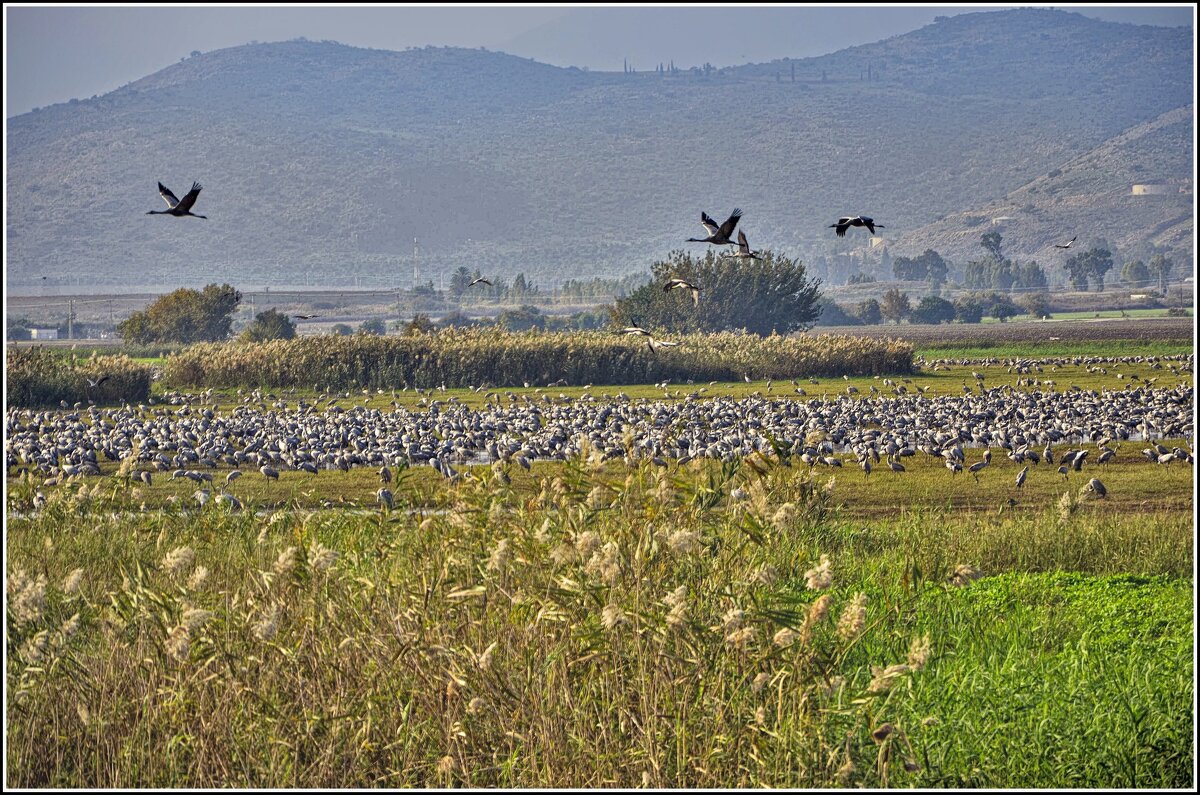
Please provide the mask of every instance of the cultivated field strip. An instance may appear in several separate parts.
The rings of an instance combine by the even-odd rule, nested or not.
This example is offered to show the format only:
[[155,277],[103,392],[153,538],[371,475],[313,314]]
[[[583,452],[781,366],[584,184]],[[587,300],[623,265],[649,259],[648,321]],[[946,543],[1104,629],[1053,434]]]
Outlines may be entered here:
[[851,336],[872,339],[902,339],[915,345],[929,345],[952,344],[956,346],[989,345],[1008,343],[1044,343],[1054,341],[1077,343],[1136,339],[1145,341],[1168,340],[1192,340],[1195,336],[1195,317],[1177,318],[1149,318],[1013,322],[989,324],[974,324],[839,326],[820,327],[820,332],[843,336]]

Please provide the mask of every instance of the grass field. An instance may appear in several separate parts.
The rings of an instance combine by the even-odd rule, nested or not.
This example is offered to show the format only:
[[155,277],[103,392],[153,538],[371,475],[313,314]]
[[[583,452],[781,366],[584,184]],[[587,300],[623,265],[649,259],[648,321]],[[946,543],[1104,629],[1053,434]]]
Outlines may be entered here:
[[[282,472],[274,483],[250,468],[229,488],[246,507],[197,506],[194,482],[156,473],[153,486],[133,485],[106,462],[101,476],[52,485],[8,471],[7,785],[21,787],[803,787],[1188,788],[1194,772],[1194,466],[1150,464],[1136,442],[1123,442],[1112,462],[1063,476],[1050,464],[1033,465],[1022,489],[1001,449],[979,476],[953,475],[925,453],[903,459],[905,473],[877,469],[867,477],[845,453],[841,469],[760,457],[734,463],[568,462],[459,466],[465,478],[453,484],[425,465],[397,472],[394,510],[379,508],[373,470]],[[498,389],[535,400],[615,396],[680,399],[721,395],[820,400],[890,388],[881,378],[818,378],[802,399],[788,381],[691,385]],[[1154,377],[1158,388],[1192,383],[1192,376],[1140,365],[1042,368],[1055,389],[1124,389]],[[1028,388],[1002,366],[953,366],[896,383],[959,396],[981,371],[987,387]],[[488,390],[351,392],[339,405],[418,409],[431,399],[481,405]],[[216,388],[192,401],[227,412],[251,394]],[[316,393],[290,389],[262,399],[266,407]],[[1131,344],[1116,355],[1192,351]],[[1093,476],[1108,488],[1104,499],[1083,490]],[[156,383],[156,408],[172,389]]]
[[9,520],[10,616],[9,784],[19,786],[143,786],[244,784],[250,786],[855,786],[1183,786],[1192,765],[1192,534],[1187,492],[1151,511],[1126,511],[1102,500],[1060,504],[1051,493],[1019,512],[910,509],[867,517],[847,514],[837,503],[875,486],[779,466],[661,472],[646,463],[617,477],[569,464],[535,481],[505,484],[486,466],[457,486],[439,485],[444,513],[313,511],[120,513],[137,499],[107,477],[86,490],[59,489],[39,514]]

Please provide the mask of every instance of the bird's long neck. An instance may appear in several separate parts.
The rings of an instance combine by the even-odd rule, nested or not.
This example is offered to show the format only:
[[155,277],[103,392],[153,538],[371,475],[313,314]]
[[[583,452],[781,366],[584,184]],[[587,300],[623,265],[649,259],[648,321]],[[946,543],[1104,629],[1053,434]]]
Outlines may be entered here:
[[146,215],[147,214],[165,214],[169,211],[147,211]]

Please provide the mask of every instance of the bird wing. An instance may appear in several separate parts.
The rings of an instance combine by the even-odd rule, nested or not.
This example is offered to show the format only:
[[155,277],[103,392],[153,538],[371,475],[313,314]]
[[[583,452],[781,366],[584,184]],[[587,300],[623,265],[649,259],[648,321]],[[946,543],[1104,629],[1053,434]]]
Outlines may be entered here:
[[730,216],[720,227],[718,231],[727,240],[732,233],[742,214],[740,209],[735,208]]
[[190,191],[178,203],[175,208],[183,212],[188,212],[195,202],[202,187],[198,182],[194,182]]
[[872,235],[876,234],[875,233],[875,226],[873,220],[874,219],[864,218],[862,220],[865,226],[868,228]]
[[682,281],[678,279],[670,279],[663,287],[663,291],[667,292],[676,287],[682,286]]
[[166,203],[170,209],[174,209],[179,203],[178,198],[165,186],[159,181],[158,186],[160,195]]
[[719,231],[720,227],[714,220],[703,211],[702,210],[701,218],[701,222],[704,227],[710,236],[715,234]]
[[740,253],[748,255],[750,252],[750,248],[746,237],[743,230],[739,230],[738,235],[738,244]]

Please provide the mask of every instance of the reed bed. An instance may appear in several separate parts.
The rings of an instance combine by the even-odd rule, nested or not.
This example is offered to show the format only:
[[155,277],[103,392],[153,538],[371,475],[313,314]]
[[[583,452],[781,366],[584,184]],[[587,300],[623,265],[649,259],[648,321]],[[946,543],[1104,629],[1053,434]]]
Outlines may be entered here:
[[[149,396],[152,377],[152,367],[134,361],[125,355],[100,355],[94,352],[87,358],[55,352],[39,346],[27,347],[9,346],[6,367],[7,378],[6,401],[12,405],[35,407],[59,405],[62,400],[70,403],[94,401],[98,404],[145,401]],[[90,388],[88,380],[95,381],[107,376],[103,383]]]
[[[971,545],[977,526],[936,516],[913,517],[890,534],[837,520],[832,483],[761,454],[719,467],[660,468],[647,461],[614,479],[587,450],[530,490],[516,490],[512,465],[480,466],[444,488],[448,508],[436,514],[412,510],[409,473],[393,484],[397,508],[355,516],[343,511],[230,511],[218,505],[123,517],[143,499],[122,474],[73,484],[39,498],[29,477],[10,482],[8,550],[8,785],[23,787],[634,787],[1187,786],[1191,768],[1191,588],[1187,578],[1003,574],[1004,560]],[[1037,519],[1069,541],[1087,524],[1076,512]],[[1047,568],[1076,558],[1068,549],[1041,555]],[[921,542],[930,523],[942,522],[935,546]],[[1040,530],[1010,535],[1010,543],[1025,546]]]
[[402,337],[352,336],[307,337],[254,344],[232,342],[195,345],[166,359],[166,381],[180,386],[348,387],[464,387],[487,383],[493,386],[543,385],[564,380],[569,384],[627,384],[693,380],[698,381],[785,378],[813,375],[878,375],[912,373],[912,346],[900,341],[827,336],[767,337],[726,333],[679,337],[680,346],[651,352],[643,337],[634,339],[603,332],[550,333],[468,329]]

